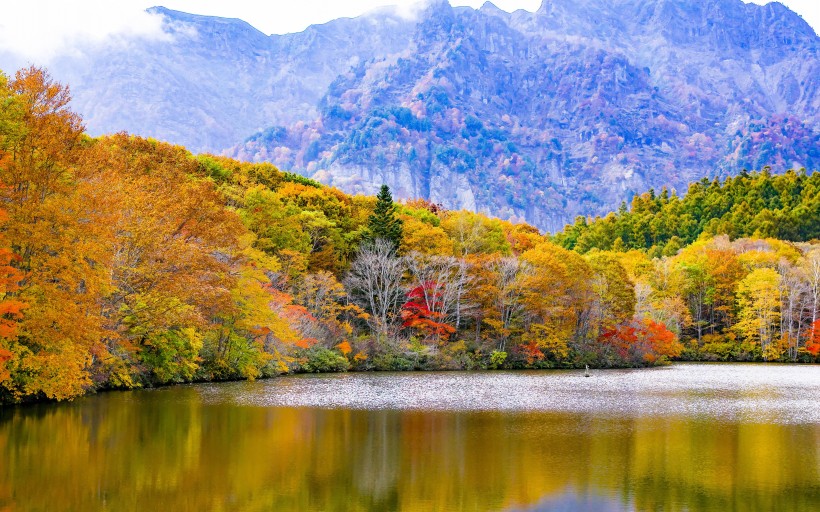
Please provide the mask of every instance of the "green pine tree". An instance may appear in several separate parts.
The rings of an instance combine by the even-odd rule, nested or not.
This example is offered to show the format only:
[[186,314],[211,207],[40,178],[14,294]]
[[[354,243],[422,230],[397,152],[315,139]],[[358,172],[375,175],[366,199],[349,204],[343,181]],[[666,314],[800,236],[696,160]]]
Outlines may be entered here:
[[397,207],[392,198],[388,185],[382,185],[380,191],[377,196],[377,202],[374,212],[368,219],[369,240],[383,239],[388,241],[393,245],[394,251],[398,249],[402,239],[402,222],[397,216]]

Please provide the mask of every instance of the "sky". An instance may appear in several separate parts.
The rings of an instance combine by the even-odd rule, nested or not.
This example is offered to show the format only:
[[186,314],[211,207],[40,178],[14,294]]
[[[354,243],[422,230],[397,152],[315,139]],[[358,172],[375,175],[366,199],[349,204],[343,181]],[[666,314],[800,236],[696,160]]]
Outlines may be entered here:
[[[78,43],[108,42],[114,39],[138,35],[155,38],[166,37],[162,31],[160,17],[147,14],[145,8],[158,4],[185,12],[243,19],[266,34],[296,32],[303,30],[310,24],[323,23],[339,17],[353,17],[383,5],[398,5],[410,16],[419,0],[115,0],[29,0],[5,3],[0,21],[0,54],[6,53],[33,64],[47,65],[50,59],[61,53],[75,51]],[[801,16],[820,34],[820,0],[780,0]],[[494,4],[507,11],[522,9],[533,11],[539,7],[541,0],[494,0]],[[478,8],[485,0],[449,0],[454,5],[467,5]],[[765,5],[768,0],[743,0]]]

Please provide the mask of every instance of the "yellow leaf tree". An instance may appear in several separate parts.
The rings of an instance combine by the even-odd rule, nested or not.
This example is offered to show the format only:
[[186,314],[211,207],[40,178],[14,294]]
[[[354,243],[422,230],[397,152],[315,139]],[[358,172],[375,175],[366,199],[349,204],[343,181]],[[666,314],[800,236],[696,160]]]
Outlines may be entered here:
[[739,320],[735,327],[739,334],[748,340],[759,344],[765,360],[776,359],[780,357],[779,348],[774,342],[777,338],[777,334],[780,318],[780,303],[779,288],[781,277],[773,268],[756,268],[738,284],[737,301],[739,312]]

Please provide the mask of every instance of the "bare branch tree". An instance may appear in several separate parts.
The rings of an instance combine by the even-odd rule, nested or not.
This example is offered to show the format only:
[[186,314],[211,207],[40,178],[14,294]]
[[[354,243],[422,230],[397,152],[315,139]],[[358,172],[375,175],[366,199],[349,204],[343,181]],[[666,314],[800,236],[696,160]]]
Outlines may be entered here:
[[380,341],[384,341],[391,330],[397,323],[402,302],[405,294],[402,284],[402,277],[405,270],[403,260],[395,255],[393,244],[382,239],[376,239],[374,243],[361,249],[353,263],[345,280],[345,284],[352,300],[369,314],[368,322],[373,332],[377,334]]
[[782,335],[787,335],[789,357],[796,360],[803,318],[804,297],[808,290],[806,272],[801,267],[794,267],[783,258],[778,265],[778,270],[782,277],[780,284],[781,310],[781,324],[780,331]]
[[510,329],[514,318],[522,312],[524,307],[521,301],[523,291],[520,285],[520,276],[531,271],[530,267],[513,256],[496,259],[491,265],[492,270],[497,276],[497,287],[498,293],[495,300],[495,306],[499,315],[501,329],[498,350],[505,351]]
[[820,313],[820,248],[812,248],[805,256],[804,268],[808,277],[808,292],[810,299],[810,314],[812,326],[811,336],[814,338],[815,323]]

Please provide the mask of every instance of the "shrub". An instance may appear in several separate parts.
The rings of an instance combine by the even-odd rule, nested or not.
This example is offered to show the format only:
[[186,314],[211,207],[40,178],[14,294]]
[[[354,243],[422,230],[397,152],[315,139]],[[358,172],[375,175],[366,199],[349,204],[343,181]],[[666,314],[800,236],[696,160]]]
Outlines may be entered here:
[[348,361],[344,356],[337,352],[323,347],[315,347],[305,351],[303,355],[307,358],[301,364],[301,370],[310,373],[319,373],[344,372],[348,370],[350,365]]
[[415,362],[404,356],[404,355],[392,352],[386,352],[388,353],[377,354],[372,357],[372,362],[374,370],[387,371],[410,371],[415,369]]
[[490,367],[493,369],[498,369],[502,367],[507,357],[507,352],[503,351],[494,350],[490,356]]

